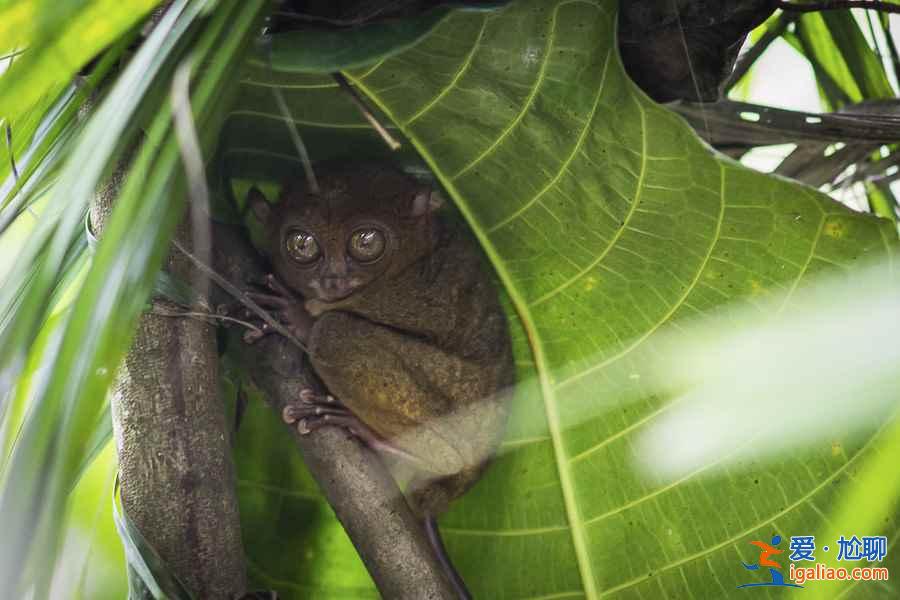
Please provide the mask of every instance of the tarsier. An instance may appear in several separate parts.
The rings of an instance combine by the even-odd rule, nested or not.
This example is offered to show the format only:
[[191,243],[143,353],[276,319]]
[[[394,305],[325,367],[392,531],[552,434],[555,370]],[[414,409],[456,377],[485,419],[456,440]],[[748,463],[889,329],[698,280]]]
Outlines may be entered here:
[[[251,189],[247,202],[263,224],[274,274],[266,278],[267,294],[254,294],[254,299],[272,309],[293,334],[306,345],[313,368],[329,390],[326,396],[307,390],[283,411],[283,419],[305,433],[322,426],[343,426],[382,455],[405,490],[410,506],[422,519],[437,554],[463,597],[468,593],[444,554],[434,519],[478,480],[497,448],[505,426],[513,366],[507,326],[494,285],[476,242],[461,229],[436,214],[444,201],[437,191],[392,167],[381,164],[327,163],[317,166],[319,193],[310,193],[301,182],[287,183],[276,206],[271,206],[257,189]],[[270,332],[265,325],[259,334],[244,336],[248,341]]]

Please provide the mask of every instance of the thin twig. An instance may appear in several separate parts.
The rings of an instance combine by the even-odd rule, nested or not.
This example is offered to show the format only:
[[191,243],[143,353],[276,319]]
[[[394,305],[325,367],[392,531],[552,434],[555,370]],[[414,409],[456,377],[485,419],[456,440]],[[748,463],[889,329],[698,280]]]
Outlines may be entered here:
[[896,13],[900,14],[900,5],[881,2],[880,0],[828,0],[818,3],[806,3],[800,4],[791,2],[775,0],[775,7],[785,11],[802,12],[817,12],[831,10],[844,10],[856,8],[880,11],[890,13]]
[[[686,60],[695,94],[697,99],[701,100],[702,96],[699,84],[691,57],[690,47],[688,45],[685,33],[685,29],[681,21],[680,11],[675,11],[675,16],[680,38],[684,52],[685,61]],[[703,111],[702,103],[699,104],[701,111],[701,117],[704,121],[704,125],[707,131],[709,130],[709,124]]]
[[0,56],[0,60],[5,60],[9,59],[11,65],[12,59],[24,53],[28,48],[24,48],[14,51],[10,52],[2,56]]
[[307,149],[300,135],[295,122],[285,101],[282,92],[278,86],[273,86],[272,90],[278,104],[284,120],[289,130],[305,172],[310,193],[316,195],[320,195],[320,190]]
[[379,134],[391,150],[397,151],[401,145],[388,131],[384,125],[380,122],[371,109],[348,81],[342,73],[336,72],[331,74],[341,88],[348,93],[351,99],[366,119]]
[[[289,108],[280,89],[277,85],[272,87],[272,91],[278,106],[296,149],[306,176],[307,185],[310,193],[314,195],[320,195],[320,188],[312,166],[312,162],[305,144],[303,141]],[[271,58],[271,47],[269,45],[267,59],[269,70],[272,71]]]
[[770,45],[773,42],[785,32],[789,25],[797,19],[797,15],[789,14],[782,14],[774,24],[766,30],[762,37],[745,52],[740,55],[731,74],[724,84],[724,91],[726,92],[733,88],[748,71]]
[[275,319],[241,290],[219,274],[209,266],[201,261],[182,246],[174,239],[171,243],[193,263],[197,268],[208,276],[214,282],[258,316],[275,331],[287,338],[290,342],[304,351],[307,351],[306,347],[294,334]]
[[168,310],[155,305],[149,312],[156,315],[169,317],[188,318],[195,318],[212,323],[216,321],[230,322],[244,327],[259,334],[263,333],[261,329],[257,327],[250,322],[220,314],[208,312]]

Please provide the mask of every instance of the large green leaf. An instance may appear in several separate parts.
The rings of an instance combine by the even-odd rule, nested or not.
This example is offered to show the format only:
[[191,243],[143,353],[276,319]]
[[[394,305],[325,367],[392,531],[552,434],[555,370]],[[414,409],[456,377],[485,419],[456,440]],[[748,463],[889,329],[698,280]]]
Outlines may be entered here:
[[[370,69],[348,75],[406,135],[456,202],[484,246],[510,296],[519,320],[513,325],[522,381],[504,451],[483,481],[441,521],[451,553],[478,598],[721,598],[749,579],[740,561],[753,562],[751,540],[773,535],[804,535],[817,531],[859,463],[879,445],[879,437],[828,439],[773,462],[752,461],[701,477],[701,470],[672,483],[640,477],[631,460],[634,437],[666,410],[670,397],[647,384],[647,359],[655,354],[658,334],[726,304],[791,291],[813,273],[850,268],[857,259],[893,248],[894,235],[888,223],[852,212],[812,189],[755,173],[709,151],[679,117],[652,103],[627,79],[614,49],[615,2],[551,2],[522,0],[496,15],[454,15],[419,45]],[[231,119],[228,165],[243,177],[275,179],[298,168],[269,87],[280,84],[310,147],[321,155],[377,153],[363,122],[326,78],[254,71],[245,77],[242,104]],[[294,481],[283,474],[265,509],[282,528],[298,505],[288,502]],[[861,584],[850,595],[867,598],[892,592]],[[305,533],[318,536],[317,548],[333,535],[324,524]],[[896,538],[896,520],[888,517],[882,532]]]
[[[452,69],[426,70],[406,61],[399,85],[389,63],[359,83],[414,143],[468,217],[510,293],[530,342],[540,391],[533,396],[546,413],[546,437],[514,422],[510,441],[518,450],[501,459],[481,489],[506,492],[502,506],[474,496],[448,517],[450,544],[473,579],[518,559],[533,576],[482,584],[485,597],[515,597],[527,593],[636,597],[718,597],[748,580],[739,558],[752,563],[749,541],[776,532],[798,535],[816,527],[840,491],[837,483],[874,442],[846,443],[845,454],[832,454],[830,441],[774,464],[756,464],[701,479],[698,473],[668,484],[640,478],[630,459],[633,437],[667,407],[668,399],[641,384],[659,331],[725,303],[795,288],[803,277],[824,269],[849,268],[858,257],[887,248],[893,236],[887,225],[849,211],[810,189],[759,175],[711,154],[679,119],[646,99],[626,78],[615,53],[613,3],[521,2],[501,20],[457,19],[443,36],[454,39],[485,26],[479,47],[460,48]],[[449,49],[437,38],[421,52],[436,54]],[[538,575],[549,560],[555,570],[552,580]]]

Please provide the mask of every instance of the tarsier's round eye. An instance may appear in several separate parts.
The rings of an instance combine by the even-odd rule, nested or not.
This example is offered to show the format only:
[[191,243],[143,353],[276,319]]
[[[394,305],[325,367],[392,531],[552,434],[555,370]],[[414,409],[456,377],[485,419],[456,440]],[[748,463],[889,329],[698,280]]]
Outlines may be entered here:
[[301,230],[293,230],[288,232],[285,242],[286,249],[289,256],[294,260],[300,263],[306,264],[314,262],[320,257],[321,253],[320,247],[316,239],[310,234]]
[[385,236],[380,230],[373,228],[365,228],[356,230],[351,236],[348,245],[348,251],[352,258],[361,262],[371,262],[376,260],[382,256],[385,250],[386,244]]

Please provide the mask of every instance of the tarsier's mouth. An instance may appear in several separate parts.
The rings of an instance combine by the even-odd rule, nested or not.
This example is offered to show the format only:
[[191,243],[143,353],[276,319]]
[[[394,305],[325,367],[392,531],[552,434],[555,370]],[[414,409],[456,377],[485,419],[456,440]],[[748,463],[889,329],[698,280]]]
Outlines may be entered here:
[[332,303],[342,300],[348,297],[352,294],[352,291],[344,293],[339,294],[335,293],[331,293],[319,291],[316,298],[322,301]]
[[325,279],[312,281],[310,285],[315,291],[318,299],[327,302],[334,302],[342,300],[353,294],[361,284],[360,280],[356,278],[323,278]]

